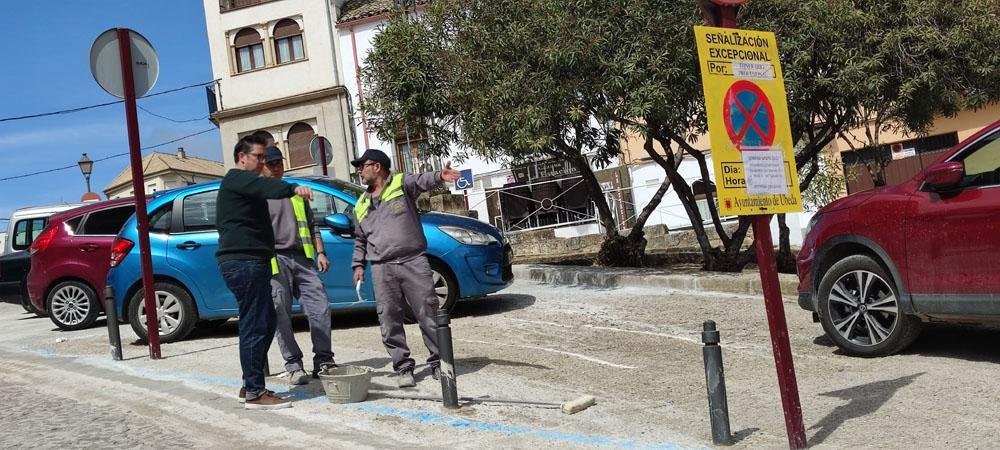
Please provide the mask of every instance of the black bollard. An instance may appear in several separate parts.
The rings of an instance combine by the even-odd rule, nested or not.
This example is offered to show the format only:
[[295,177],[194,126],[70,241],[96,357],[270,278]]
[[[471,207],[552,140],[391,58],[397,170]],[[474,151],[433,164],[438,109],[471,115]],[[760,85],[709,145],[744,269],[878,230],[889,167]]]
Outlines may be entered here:
[[452,338],[450,326],[450,317],[447,310],[443,309],[439,309],[435,318],[438,329],[437,333],[440,361],[440,378],[442,389],[443,407],[450,409],[459,409],[455,369],[454,368],[454,358]]
[[732,439],[730,428],[721,347],[719,346],[720,336],[714,321],[708,320],[703,323],[702,340],[704,344],[703,351],[712,434],[713,443],[723,445],[731,444]]
[[119,326],[113,288],[107,285],[105,289],[104,308],[107,323],[111,356],[114,361],[119,361],[123,360],[121,342],[119,330]]

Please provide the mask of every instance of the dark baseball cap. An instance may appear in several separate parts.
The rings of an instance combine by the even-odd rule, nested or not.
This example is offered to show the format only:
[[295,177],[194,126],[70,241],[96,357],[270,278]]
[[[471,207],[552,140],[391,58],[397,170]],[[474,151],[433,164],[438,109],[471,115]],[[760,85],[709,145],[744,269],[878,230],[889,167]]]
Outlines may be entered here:
[[284,160],[283,155],[279,148],[275,146],[268,146],[265,151],[265,161],[268,163],[275,161]]
[[380,150],[374,149],[367,149],[360,157],[350,162],[355,168],[359,167],[367,161],[378,163],[385,169],[389,169],[391,165],[390,159],[385,153]]

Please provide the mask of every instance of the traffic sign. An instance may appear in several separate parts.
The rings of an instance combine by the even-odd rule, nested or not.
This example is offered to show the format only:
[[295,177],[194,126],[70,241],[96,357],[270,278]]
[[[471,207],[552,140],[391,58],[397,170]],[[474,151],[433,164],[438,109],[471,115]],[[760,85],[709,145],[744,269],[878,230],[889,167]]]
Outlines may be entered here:
[[[125,98],[125,93],[117,28],[113,28],[102,33],[93,43],[90,52],[90,69],[95,80],[108,93],[119,98]],[[132,72],[134,81],[135,97],[141,97],[150,91],[157,81],[159,69],[157,53],[147,39],[140,34],[131,30],[127,30],[129,43],[131,48]]]
[[695,26],[695,33],[701,66],[718,199],[721,215],[749,215],[797,212],[802,210],[787,105],[776,40],[773,33],[749,30]]
[[739,150],[770,146],[774,141],[776,128],[773,108],[768,98],[757,85],[745,80],[734,82],[726,94],[723,107],[723,121],[730,139]]
[[[332,145],[328,139],[319,135],[315,135],[310,142],[310,155],[313,161],[318,165],[322,166],[322,175],[327,176],[327,168],[331,163],[333,158]],[[321,162],[325,160],[325,164]]]
[[465,169],[460,171],[460,178],[455,181],[455,189],[468,189],[472,188],[473,184],[473,174],[471,169]]

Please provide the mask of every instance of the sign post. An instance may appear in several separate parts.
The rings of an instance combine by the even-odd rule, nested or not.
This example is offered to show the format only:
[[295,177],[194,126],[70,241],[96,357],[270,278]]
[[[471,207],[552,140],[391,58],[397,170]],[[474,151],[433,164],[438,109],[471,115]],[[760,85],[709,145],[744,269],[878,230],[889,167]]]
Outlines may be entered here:
[[456,189],[462,189],[464,194],[466,211],[469,207],[468,192],[468,188],[473,187],[473,176],[472,169],[465,169],[460,171],[460,175],[459,179],[455,181],[455,185]]
[[328,149],[332,150],[332,148],[329,140],[322,136],[317,135],[312,138],[310,144],[310,154],[314,162],[322,167],[322,176],[328,176],[328,166],[332,161],[332,151],[328,152]]
[[775,35],[769,32],[736,29],[735,9],[743,0],[711,0],[713,4],[702,5],[716,22],[727,28],[695,27],[695,36],[699,54],[713,156],[720,213],[727,215],[752,215],[755,246],[789,444],[792,449],[805,448],[807,444],[783,305],[779,285],[770,226],[772,215],[777,213],[798,212],[802,209],[785,93]]
[[114,28],[104,32],[95,40],[90,53],[91,70],[98,84],[111,95],[124,99],[128,137],[132,182],[135,199],[142,279],[150,359],[161,359],[159,332],[158,307],[154,301],[154,297],[147,211],[141,150],[137,118],[136,99],[150,91],[158,76],[158,60],[154,49],[142,35],[126,28]]

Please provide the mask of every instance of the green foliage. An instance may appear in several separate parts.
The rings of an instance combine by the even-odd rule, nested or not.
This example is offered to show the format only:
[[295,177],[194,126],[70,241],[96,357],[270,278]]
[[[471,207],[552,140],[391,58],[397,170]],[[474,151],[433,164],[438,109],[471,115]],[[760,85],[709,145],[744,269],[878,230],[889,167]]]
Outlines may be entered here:
[[[802,193],[803,207],[809,211],[815,211],[830,203],[846,194],[846,188],[848,183],[856,178],[855,173],[845,171],[841,158],[837,155],[829,153],[823,153],[819,158],[817,171],[811,181],[810,188]],[[800,174],[800,183],[802,178]]]

